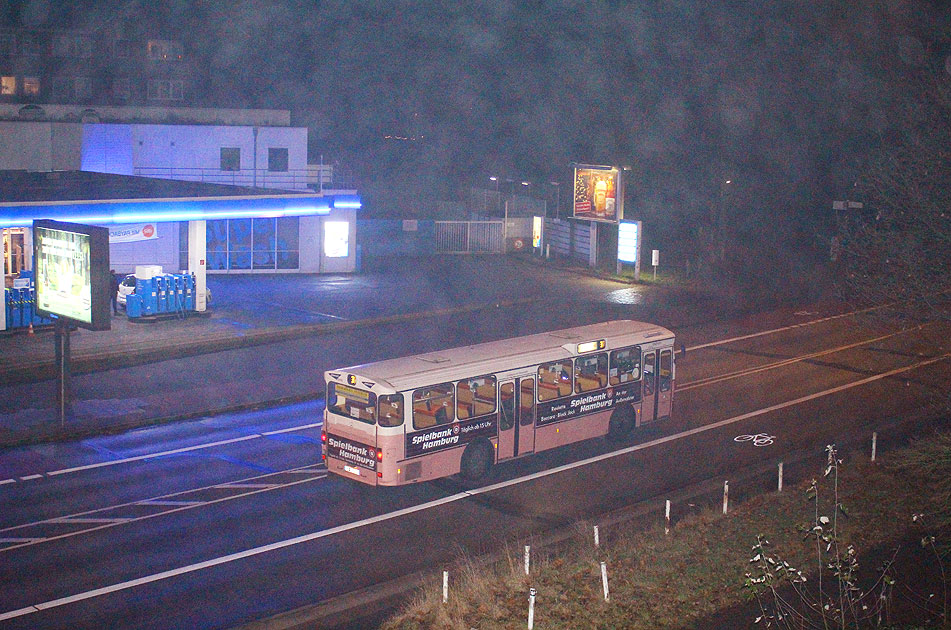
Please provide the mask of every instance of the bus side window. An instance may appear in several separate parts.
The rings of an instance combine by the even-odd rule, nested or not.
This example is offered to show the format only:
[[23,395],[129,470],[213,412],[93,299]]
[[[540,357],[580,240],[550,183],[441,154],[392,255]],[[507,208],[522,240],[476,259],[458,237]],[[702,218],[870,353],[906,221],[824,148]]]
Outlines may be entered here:
[[662,392],[670,391],[672,379],[672,350],[664,350],[660,352],[659,373],[659,390]]
[[394,394],[390,395],[384,395],[379,397],[379,415],[378,422],[379,426],[388,427],[396,427],[402,425],[403,421],[403,398],[402,394]]
[[460,381],[457,385],[457,416],[460,420],[494,413],[496,409],[496,378],[492,376],[482,376],[476,378]]
[[418,389],[413,393],[413,424],[415,429],[421,429],[451,422],[455,419],[453,399],[454,399],[452,382]]
[[538,369],[538,398],[540,402],[550,400],[571,394],[572,390],[572,378],[573,368],[571,360],[567,360],[541,364]]
[[643,390],[644,396],[649,396],[654,394],[655,386],[655,352],[650,352],[644,356],[644,377]]
[[610,373],[610,384],[614,386],[639,380],[641,376],[640,372],[641,356],[641,352],[640,347],[634,347],[611,352]]
[[575,393],[581,393],[591,391],[602,388],[607,385],[607,356],[604,352],[595,355],[580,357],[575,360]]

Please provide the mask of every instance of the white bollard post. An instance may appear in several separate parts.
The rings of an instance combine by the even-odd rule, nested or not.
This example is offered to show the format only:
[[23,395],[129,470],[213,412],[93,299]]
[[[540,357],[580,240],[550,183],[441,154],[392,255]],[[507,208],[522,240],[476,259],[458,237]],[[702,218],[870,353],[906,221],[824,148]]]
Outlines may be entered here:
[[782,492],[783,486],[783,462],[778,463],[778,487],[777,492]]
[[873,463],[876,459],[877,441],[877,432],[873,432],[872,437],[871,460]]
[[550,244],[546,244],[545,250],[545,254],[546,260],[550,258]]
[[728,507],[729,485],[729,481],[725,480],[724,484],[723,501],[722,512],[725,516],[728,512]]
[[607,572],[606,566],[606,562],[602,561],[600,564],[601,570],[603,587],[604,599],[606,602],[609,601],[609,590]]
[[594,533],[594,543],[595,547],[599,547],[599,529],[597,525],[595,525],[593,529]]
[[525,575],[528,576],[530,571],[530,546],[525,544],[524,551],[524,567]]
[[449,575],[448,571],[443,571],[443,603],[448,603],[448,575]]
[[670,500],[666,500],[665,509],[665,535],[668,535],[670,530],[670,516],[671,504]]
[[534,609],[537,590],[533,587],[530,590],[529,600],[528,623],[528,630],[533,630],[534,624]]

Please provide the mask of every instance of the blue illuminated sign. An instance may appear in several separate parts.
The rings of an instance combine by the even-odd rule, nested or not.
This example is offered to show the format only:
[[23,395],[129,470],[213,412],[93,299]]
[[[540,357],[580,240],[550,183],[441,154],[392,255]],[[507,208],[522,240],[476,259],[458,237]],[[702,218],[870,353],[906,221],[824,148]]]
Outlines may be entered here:
[[618,260],[630,264],[636,264],[638,261],[640,246],[639,238],[640,236],[639,232],[640,222],[627,222],[623,221],[619,223],[618,238]]
[[205,220],[236,218],[270,218],[290,216],[325,215],[338,208],[361,208],[360,198],[354,195],[331,196],[307,195],[283,195],[281,196],[223,197],[207,198],[83,201],[0,204],[0,227],[30,226],[34,219],[51,219],[96,225],[123,224],[147,222]]

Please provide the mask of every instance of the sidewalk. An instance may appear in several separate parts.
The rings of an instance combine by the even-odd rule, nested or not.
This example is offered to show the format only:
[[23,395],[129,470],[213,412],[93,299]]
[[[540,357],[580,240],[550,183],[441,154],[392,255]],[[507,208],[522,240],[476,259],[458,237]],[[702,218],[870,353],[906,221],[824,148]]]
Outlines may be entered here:
[[[319,392],[315,381],[283,374],[289,367],[281,360],[303,345],[330,333],[348,334],[359,341],[361,327],[397,322],[417,327],[428,318],[541,300],[560,295],[574,303],[604,295],[606,287],[624,289],[631,285],[614,283],[577,269],[509,256],[397,259],[355,275],[258,275],[208,276],[213,298],[209,316],[166,320],[153,323],[133,323],[122,314],[112,319],[112,330],[97,332],[79,329],[71,334],[73,389],[72,417],[61,425],[57,408],[53,337],[51,332],[0,334],[0,446],[66,439],[124,430],[143,425],[314,397]],[[180,359],[177,363],[155,364]]]

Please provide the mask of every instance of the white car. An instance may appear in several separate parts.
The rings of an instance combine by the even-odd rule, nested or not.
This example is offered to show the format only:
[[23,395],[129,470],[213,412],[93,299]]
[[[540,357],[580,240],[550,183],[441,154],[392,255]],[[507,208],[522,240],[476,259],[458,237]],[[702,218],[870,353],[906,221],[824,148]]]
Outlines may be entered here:
[[134,293],[136,284],[134,274],[130,274],[125,276],[123,280],[119,284],[117,294],[117,304],[122,307],[126,307],[127,296]]
[[[117,305],[125,308],[127,301],[127,296],[135,292],[136,284],[136,279],[134,274],[127,274],[119,285],[117,293]],[[211,301],[211,290],[206,286],[206,305],[210,305]]]

